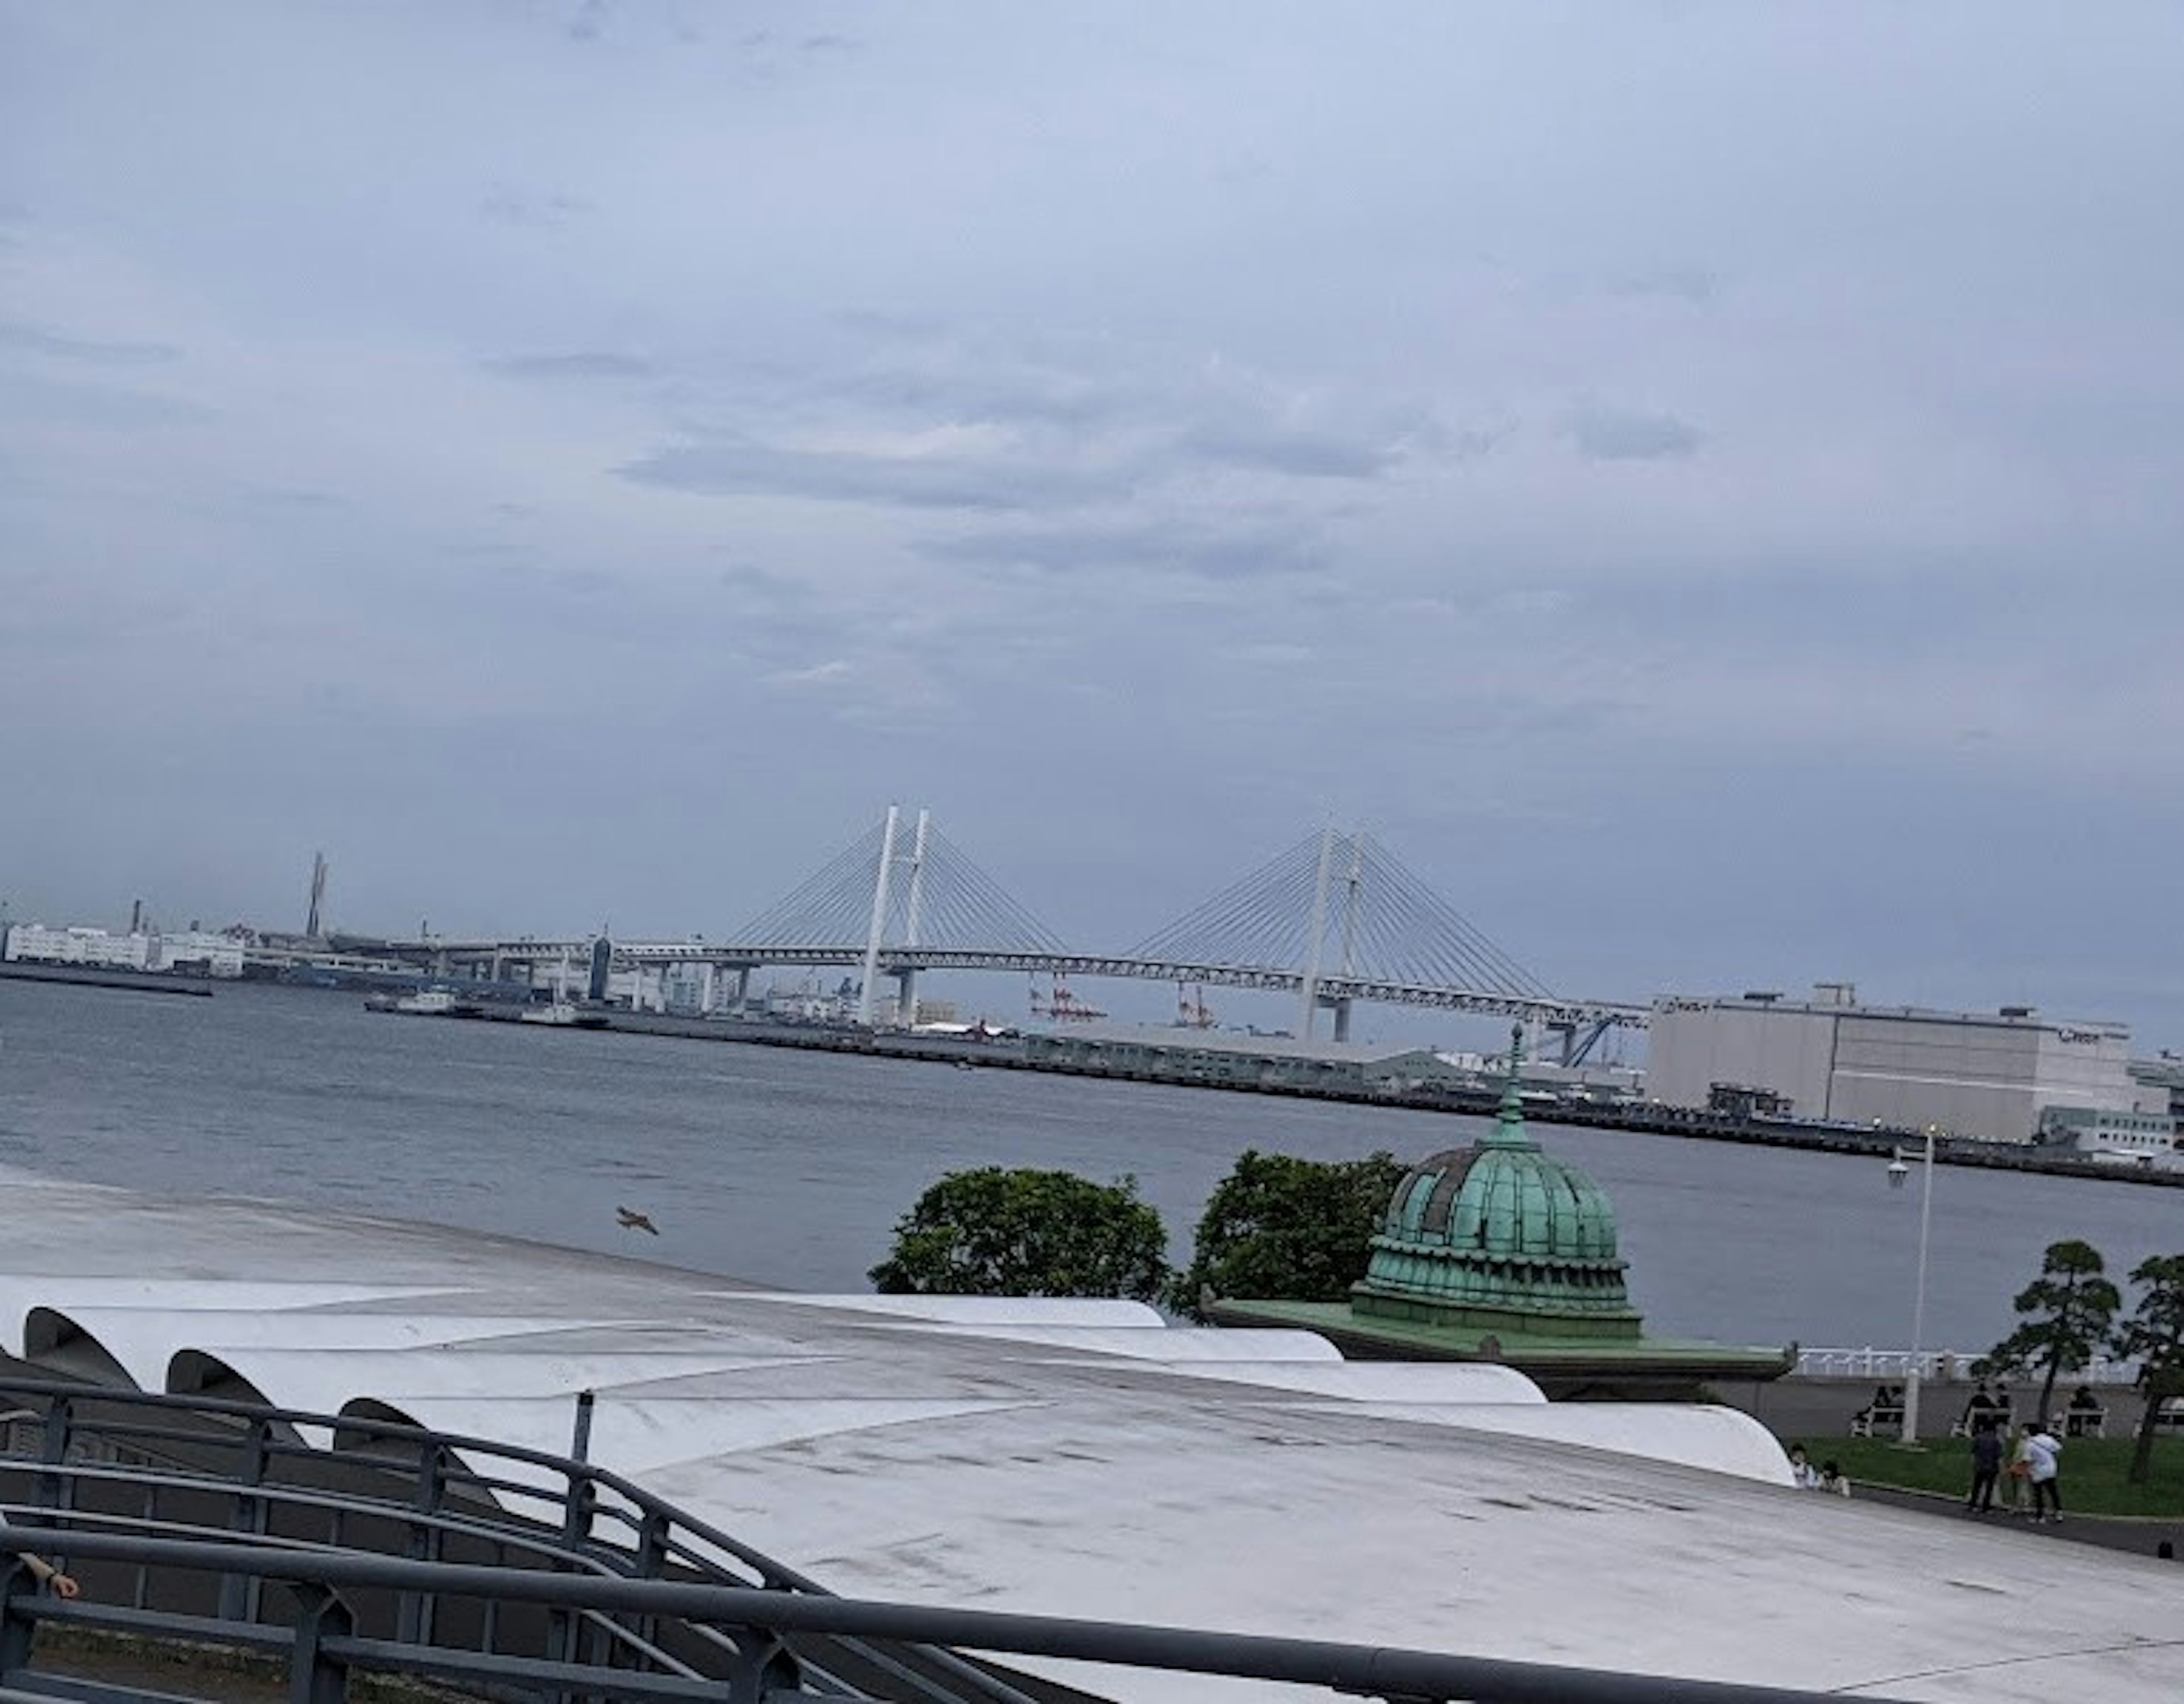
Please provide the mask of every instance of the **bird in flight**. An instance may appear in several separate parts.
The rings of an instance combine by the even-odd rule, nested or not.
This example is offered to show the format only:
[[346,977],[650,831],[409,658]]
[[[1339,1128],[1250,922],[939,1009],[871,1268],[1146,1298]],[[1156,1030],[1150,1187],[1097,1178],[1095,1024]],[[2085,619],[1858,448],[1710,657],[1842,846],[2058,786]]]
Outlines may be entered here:
[[658,1228],[648,1214],[624,1206],[618,1206],[616,1210],[618,1223],[623,1228],[642,1231],[656,1236],[660,1234]]

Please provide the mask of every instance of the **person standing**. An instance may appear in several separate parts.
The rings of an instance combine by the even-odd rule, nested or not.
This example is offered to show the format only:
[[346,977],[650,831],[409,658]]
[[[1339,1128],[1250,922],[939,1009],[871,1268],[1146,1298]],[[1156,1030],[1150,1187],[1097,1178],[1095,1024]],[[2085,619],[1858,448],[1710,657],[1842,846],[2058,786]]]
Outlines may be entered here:
[[1973,1469],[1970,1489],[1966,1506],[1968,1512],[1979,1514],[1992,1512],[1996,1487],[2003,1463],[2004,1443],[1990,1415],[1981,1414],[1975,1423],[1970,1445]]
[[2027,1513],[2030,1501],[2029,1483],[2030,1461],[2028,1441],[2031,1428],[2020,1423],[2009,1433],[2006,1474],[2005,1506],[2013,1514]]
[[2063,1447],[2045,1421],[2039,1423],[2025,1441],[2029,1479],[2033,1491],[2033,1521],[2060,1522],[2061,1517],[2059,1490],[2059,1456]]

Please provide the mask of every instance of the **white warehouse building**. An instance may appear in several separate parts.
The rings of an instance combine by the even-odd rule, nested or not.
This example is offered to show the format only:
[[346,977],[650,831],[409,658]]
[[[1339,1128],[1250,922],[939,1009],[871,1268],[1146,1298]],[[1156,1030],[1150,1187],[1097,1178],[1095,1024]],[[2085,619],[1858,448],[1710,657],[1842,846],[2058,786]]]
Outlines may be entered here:
[[2032,1142],[2046,1108],[2055,1105],[2113,1111],[2138,1111],[2143,1091],[2129,1072],[2129,1030],[2114,1022],[2048,1020],[2028,1007],[2004,1007],[1993,1016],[1859,1005],[1850,984],[1823,983],[1807,1001],[1756,992],[1733,997],[1664,995],[1655,1000],[1650,1022],[1647,1096],[1665,1104],[1705,1108],[1719,1086],[1768,1089],[1788,1100],[1787,1115],[1801,1119],[1919,1128],[1931,1125],[1947,1133],[2007,1143]]
[[53,928],[37,923],[14,925],[0,935],[0,959],[6,961],[81,966],[120,971],[189,972],[227,979],[242,975],[244,955],[240,943],[226,935],[198,930],[159,933],[142,930],[118,934],[99,928],[77,926]]

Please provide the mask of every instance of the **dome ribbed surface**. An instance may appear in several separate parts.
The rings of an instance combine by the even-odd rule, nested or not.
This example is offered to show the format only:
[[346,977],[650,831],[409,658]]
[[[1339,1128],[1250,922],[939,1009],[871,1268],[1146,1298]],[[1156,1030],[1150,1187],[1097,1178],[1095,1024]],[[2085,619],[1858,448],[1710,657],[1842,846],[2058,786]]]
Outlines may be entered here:
[[1555,1319],[1637,1322],[1629,1302],[1613,1211],[1604,1192],[1579,1169],[1545,1153],[1524,1129],[1514,1056],[1494,1133],[1479,1144],[1437,1154],[1412,1168],[1395,1190],[1372,1248],[1368,1271],[1352,1299],[1413,1302],[1457,1315],[1474,1314],[1501,1323],[1537,1316],[1541,1329],[1552,1330]]

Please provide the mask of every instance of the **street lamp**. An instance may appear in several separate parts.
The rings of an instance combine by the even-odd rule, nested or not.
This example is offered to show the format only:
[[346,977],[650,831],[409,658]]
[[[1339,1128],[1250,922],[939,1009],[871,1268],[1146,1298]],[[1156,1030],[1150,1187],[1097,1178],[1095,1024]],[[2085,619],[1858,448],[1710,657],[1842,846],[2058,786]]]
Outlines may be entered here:
[[[1934,1167],[1937,1128],[1930,1123],[1924,1133],[1923,1179],[1918,1261],[1909,1366],[1905,1384],[1904,1411],[1900,1436],[1904,1444],[1917,1441],[1923,1349],[1923,1334]],[[1886,1170],[1892,1189],[1902,1189],[1912,1169],[1898,1145]]]

